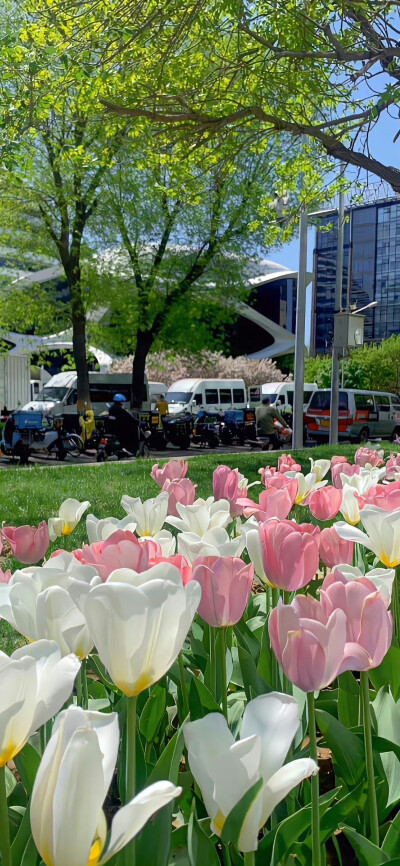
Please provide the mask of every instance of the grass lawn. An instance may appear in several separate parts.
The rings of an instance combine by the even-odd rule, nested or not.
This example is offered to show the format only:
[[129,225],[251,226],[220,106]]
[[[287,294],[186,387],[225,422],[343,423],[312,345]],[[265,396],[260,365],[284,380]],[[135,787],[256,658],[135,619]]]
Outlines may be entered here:
[[[98,465],[35,466],[22,468],[14,467],[0,471],[0,521],[6,525],[36,524],[58,514],[59,505],[68,497],[90,501],[91,505],[89,510],[99,518],[110,516],[124,517],[125,513],[119,503],[123,494],[144,499],[158,495],[159,489],[149,475],[155,458],[124,464],[115,462]],[[212,495],[212,472],[221,463],[238,468],[251,481],[259,480],[258,469],[265,465],[277,466],[279,452],[259,452],[220,455],[210,451],[189,459],[188,475],[197,486],[197,495],[201,497]],[[309,458],[329,458],[335,454],[343,454],[352,460],[357,446],[343,445],[334,447],[324,445],[311,449],[291,452],[306,473],[310,467]],[[71,550],[80,546],[87,540],[84,517],[73,533],[51,545],[49,552],[60,547]],[[15,638],[11,628],[4,621],[0,621],[0,648],[9,654],[21,641],[21,637]],[[386,441],[383,445],[386,453],[399,448]],[[249,491],[257,499],[260,488],[256,487]],[[0,567],[6,568],[5,562],[0,562]],[[13,564],[7,563],[13,569]]]

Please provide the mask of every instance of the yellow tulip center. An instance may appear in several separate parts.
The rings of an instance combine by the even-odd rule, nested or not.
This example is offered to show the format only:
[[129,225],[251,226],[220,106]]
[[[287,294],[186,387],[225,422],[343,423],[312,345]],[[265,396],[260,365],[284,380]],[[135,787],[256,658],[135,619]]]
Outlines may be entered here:
[[384,554],[384,553],[380,555],[380,559],[383,564],[387,567],[390,568],[394,568],[398,565],[400,564],[400,559],[397,559],[393,561],[390,561],[389,557]]
[[221,811],[222,810],[219,810],[213,821],[216,831],[218,835],[221,835],[226,819],[226,818]]
[[18,746],[15,743],[11,742],[6,747],[0,754],[0,767],[4,766],[17,754],[19,750]]
[[71,531],[72,533],[74,527],[70,524],[68,523],[64,523],[62,530],[62,536],[65,536],[71,534]]
[[102,852],[103,846],[102,842],[98,837],[93,844],[90,851],[89,858],[87,866],[96,866],[100,858]]
[[126,683],[119,681],[115,681],[115,683],[120,690],[128,697],[136,697],[143,691],[151,685],[153,684],[153,679],[148,673],[144,672],[138,679],[134,687],[133,688]]

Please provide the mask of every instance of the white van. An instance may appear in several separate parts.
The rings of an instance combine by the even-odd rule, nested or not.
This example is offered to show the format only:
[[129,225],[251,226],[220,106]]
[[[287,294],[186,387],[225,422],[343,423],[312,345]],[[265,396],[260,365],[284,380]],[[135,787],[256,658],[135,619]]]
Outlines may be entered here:
[[154,410],[156,404],[162,396],[166,395],[168,387],[165,383],[160,382],[156,382],[148,381],[149,394],[149,398],[151,405],[151,409]]
[[[27,410],[37,410],[49,415],[60,414],[73,414],[77,412],[77,376],[76,371],[68,371],[54,375],[45,385],[36,399],[26,404],[22,409]],[[92,407],[96,415],[107,410],[108,406],[112,401],[115,393],[122,393],[126,398],[125,408],[129,408],[130,403],[131,381],[132,377],[130,373],[111,373],[89,372],[89,384]],[[147,378],[145,378],[142,409],[150,410],[149,389]]]
[[246,391],[244,379],[185,379],[176,381],[171,385],[166,394],[170,414],[175,414],[186,411],[196,415],[201,407],[210,411],[218,411],[223,412],[229,409],[246,409]]
[[[294,401],[294,382],[284,382],[282,383],[265,383],[261,385],[254,386],[250,386],[248,390],[248,402],[249,407],[257,407],[261,402],[264,397],[269,397],[270,401],[278,411],[292,412]],[[305,383],[303,393],[303,408],[306,409],[312,396],[318,389],[317,383]]]

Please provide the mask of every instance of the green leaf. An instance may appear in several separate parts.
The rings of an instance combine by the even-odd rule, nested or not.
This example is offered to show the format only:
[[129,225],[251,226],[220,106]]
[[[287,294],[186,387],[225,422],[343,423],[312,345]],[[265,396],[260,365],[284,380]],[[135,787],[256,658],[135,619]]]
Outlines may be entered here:
[[210,712],[221,712],[221,707],[215,700],[210,691],[202,681],[196,677],[192,675],[189,686],[189,698],[190,716],[192,721],[202,718]]
[[256,696],[270,692],[271,688],[267,682],[262,678],[258,672],[253,656],[240,645],[238,648],[238,657],[243,679],[245,689],[248,700],[252,697],[250,688]]
[[163,780],[168,780],[176,785],[178,780],[179,767],[184,745],[182,729],[180,728],[173,736],[164,750],[161,755],[148,778],[147,783],[149,785],[155,782]]
[[[174,803],[162,808],[146,825],[137,837],[136,842],[136,866],[149,866],[149,851],[151,851],[151,866],[168,866],[168,862],[172,827],[172,812]],[[176,785],[178,781],[179,767],[184,745],[182,729],[179,729],[174,735],[163,752],[152,771],[147,781],[148,785],[161,780],[168,780]]]
[[262,777],[254,783],[254,784],[243,796],[230,812],[225,821],[222,831],[221,838],[224,843],[232,843],[235,847],[239,848],[239,838],[244,821],[249,811],[260,792],[264,783]]
[[321,842],[323,843],[328,840],[343,822],[346,819],[354,812],[361,814],[366,807],[367,797],[364,786],[364,779],[354,788],[336,803],[329,808],[321,818],[320,826]]
[[347,729],[336,719],[322,710],[316,710],[316,717],[317,723],[329,747],[332,751],[332,757],[335,770],[348,786],[353,786],[357,784],[365,774],[364,748],[362,743],[357,736]]
[[355,852],[359,862],[359,866],[380,866],[383,864],[388,863],[389,857],[379,848],[352,828],[345,825],[341,828],[343,832],[348,839]]
[[382,849],[389,857],[397,854],[400,850],[400,812],[398,812],[390,825],[383,842]]
[[216,848],[212,841],[201,828],[193,811],[189,818],[187,840],[190,866],[216,866],[220,866],[220,863]]
[[30,804],[28,803],[23,817],[17,833],[11,846],[12,858],[13,863],[18,864],[22,862],[24,852],[31,836],[30,815]]
[[91,655],[90,658],[89,665],[93,667],[96,674],[99,678],[102,683],[110,690],[115,692],[119,691],[113,682],[110,680],[108,672],[105,667],[102,663],[97,655]]
[[150,694],[141,714],[139,722],[139,730],[144,736],[147,743],[152,742],[165,712],[166,706],[166,689],[157,685]]
[[14,759],[15,764],[23,785],[28,794],[31,795],[36,775],[40,762],[40,757],[30,743],[27,743],[24,747]]
[[350,671],[346,671],[338,677],[338,712],[339,720],[345,727],[350,728],[357,726],[358,722],[359,706],[359,686],[357,681],[354,676]]
[[393,644],[392,645],[379,666],[369,671],[369,676],[372,683],[377,691],[383,686],[389,685],[394,699],[396,702],[400,696],[400,648]]
[[[390,743],[396,743],[400,748],[400,703],[395,702],[388,687],[385,687],[380,689],[372,705],[376,720],[376,726],[378,737],[378,741],[376,747],[379,752],[379,741],[385,740]],[[388,787],[388,793],[387,802],[389,806],[397,802],[400,797],[400,764],[398,758],[391,750],[383,754],[381,759]]]
[[5,775],[6,797],[8,798],[16,786],[17,785],[17,781],[14,775],[6,764],[5,769]]

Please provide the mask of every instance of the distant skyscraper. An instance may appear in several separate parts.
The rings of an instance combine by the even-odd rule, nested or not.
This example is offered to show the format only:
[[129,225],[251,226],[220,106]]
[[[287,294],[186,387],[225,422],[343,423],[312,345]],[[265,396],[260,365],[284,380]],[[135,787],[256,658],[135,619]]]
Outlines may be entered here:
[[[377,300],[377,306],[365,311],[364,342],[378,341],[400,332],[400,198],[393,198],[347,208],[344,233],[343,289],[342,308],[355,305],[359,308]],[[333,212],[323,217],[316,234],[316,247],[314,251],[314,280],[315,314],[313,347],[316,353],[322,353],[332,348],[337,246],[337,215]]]

